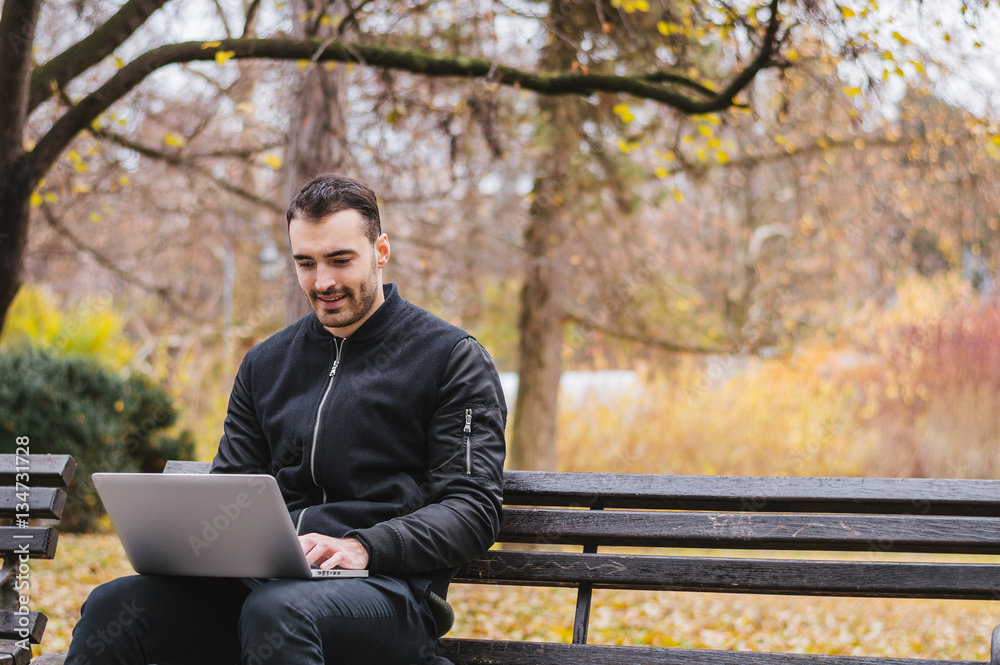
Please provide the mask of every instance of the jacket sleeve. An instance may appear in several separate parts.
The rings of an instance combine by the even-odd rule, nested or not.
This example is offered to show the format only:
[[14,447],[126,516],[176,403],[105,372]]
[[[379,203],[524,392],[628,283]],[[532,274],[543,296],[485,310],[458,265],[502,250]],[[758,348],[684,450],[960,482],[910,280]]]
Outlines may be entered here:
[[251,376],[249,353],[244,359],[237,373],[231,394],[224,423],[224,432],[211,469],[212,473],[267,473],[269,465],[269,449],[258,420],[250,388]]
[[462,340],[454,347],[439,385],[436,405],[427,434],[429,464],[421,491],[427,501],[413,512],[346,535],[360,540],[369,551],[371,571],[375,573],[400,574],[421,573],[454,566],[482,555],[495,542],[500,526],[503,464],[506,452],[505,441],[506,406],[497,371],[488,352],[472,337]]

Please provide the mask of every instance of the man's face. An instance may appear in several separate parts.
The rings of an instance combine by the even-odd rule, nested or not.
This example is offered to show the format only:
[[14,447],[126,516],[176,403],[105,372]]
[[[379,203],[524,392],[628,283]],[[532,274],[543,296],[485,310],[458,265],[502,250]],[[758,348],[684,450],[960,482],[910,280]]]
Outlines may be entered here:
[[334,213],[316,224],[293,217],[288,227],[289,237],[299,283],[320,322],[334,335],[346,337],[353,333],[383,301],[381,270],[389,259],[389,244],[385,234],[379,237],[373,246],[364,235],[362,217],[356,210],[350,209]]

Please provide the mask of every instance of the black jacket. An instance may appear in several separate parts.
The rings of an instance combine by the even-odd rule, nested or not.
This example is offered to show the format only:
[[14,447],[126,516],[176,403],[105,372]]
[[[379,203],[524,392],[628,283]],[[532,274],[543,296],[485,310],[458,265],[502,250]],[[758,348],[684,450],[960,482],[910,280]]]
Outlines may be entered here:
[[236,377],[213,473],[268,473],[276,478],[299,534],[316,532],[335,537],[357,537],[369,550],[371,573],[424,575],[442,597],[457,565],[484,553],[496,539],[500,520],[506,410],[499,378],[490,356],[471,336],[401,298],[394,284],[385,285],[385,302],[348,339],[334,338],[311,313],[253,348],[246,355]]

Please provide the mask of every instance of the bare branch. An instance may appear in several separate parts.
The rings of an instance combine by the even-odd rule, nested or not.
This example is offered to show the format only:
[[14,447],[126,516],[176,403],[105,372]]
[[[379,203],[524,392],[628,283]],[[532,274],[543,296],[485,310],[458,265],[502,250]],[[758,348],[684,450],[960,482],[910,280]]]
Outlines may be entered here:
[[54,214],[47,204],[42,204],[41,209],[44,218],[51,228],[67,240],[79,251],[91,256],[98,264],[126,283],[161,298],[176,313],[193,320],[203,322],[202,318],[189,311],[180,303],[168,287],[162,287],[147,283],[137,278],[129,271],[119,266],[97,249],[86,244],[64,225]]
[[253,36],[256,31],[256,23],[261,4],[260,0],[253,0],[248,8],[247,7],[245,24],[242,36],[246,38]]
[[[192,157],[225,156],[221,154],[205,155],[187,155],[183,157],[177,154],[166,153],[105,130],[97,130],[94,134],[128,149],[132,150],[143,156],[160,161],[180,170],[191,173],[210,181],[221,189],[283,217],[286,212],[283,208],[244,189],[223,180],[214,175],[208,170],[190,161]],[[237,152],[234,156],[240,156]]]
[[645,346],[670,352],[703,355],[725,354],[732,353],[733,349],[726,347],[707,347],[686,345],[671,341],[652,337],[642,333],[600,325],[588,317],[578,315],[570,313],[566,315],[566,319],[579,325],[588,330],[598,331],[617,338],[635,342]]

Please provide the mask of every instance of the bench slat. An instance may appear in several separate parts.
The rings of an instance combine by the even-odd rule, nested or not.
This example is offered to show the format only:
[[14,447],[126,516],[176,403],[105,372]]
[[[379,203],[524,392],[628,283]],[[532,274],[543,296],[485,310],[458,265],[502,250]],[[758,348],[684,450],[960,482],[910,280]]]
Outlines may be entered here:
[[766,512],[825,512],[945,515],[1000,516],[1000,480],[896,478],[767,477],[622,474],[575,472],[507,471],[504,475],[504,500],[506,505],[551,506]]
[[536,552],[492,551],[482,558],[461,566],[454,582],[567,587],[588,584],[604,589],[639,589],[663,591],[685,591],[862,597],[999,600],[1000,596],[1000,564],[965,564],[791,560]]
[[729,513],[725,514],[639,511],[610,511],[504,508],[500,541],[545,544],[590,544],[626,546],[760,549],[993,554],[1000,553],[1000,519],[987,517],[949,517],[927,516]]
[[12,554],[18,555],[26,551],[31,558],[37,558],[50,559],[54,557],[58,538],[58,530],[53,527],[29,527],[25,528],[13,527],[0,527],[0,557]]
[[28,665],[31,658],[31,650],[18,647],[14,641],[10,641],[0,640],[0,665]]
[[59,519],[65,506],[66,498],[66,491],[60,488],[42,487],[31,487],[25,492],[20,491],[13,487],[0,487],[0,518],[14,519],[19,512],[16,508],[22,502],[19,494],[27,493],[29,519]]
[[168,460],[164,466],[163,473],[172,473],[176,474],[187,473],[209,473],[211,468],[211,462],[204,462],[180,460]]
[[456,665],[556,665],[682,665],[984,665],[980,661],[848,656],[828,656],[757,652],[622,646],[589,645],[531,642],[475,640],[448,638],[439,641],[439,653],[451,660]]
[[27,616],[28,622],[26,626],[22,626],[20,622],[23,616],[11,611],[0,611],[0,639],[18,640],[23,639],[19,631],[26,629],[30,643],[39,644],[43,635],[47,622],[47,617],[40,612],[30,611]]
[[56,455],[38,454],[27,456],[19,456],[12,454],[0,454],[0,486],[14,486],[18,473],[26,473],[30,476],[27,484],[33,487],[65,487],[69,485],[77,468],[77,462],[69,455]]
[[[510,506],[561,506],[654,509],[764,512],[812,512],[990,516],[1000,517],[1000,480],[888,478],[821,478],[709,476],[559,472],[505,471],[504,476],[504,502]],[[212,463],[171,460],[167,462],[164,473],[208,473]]]

